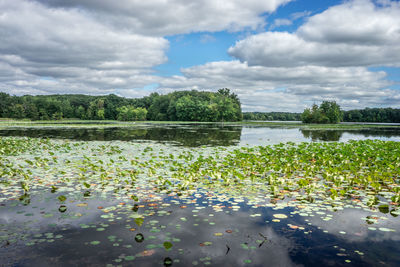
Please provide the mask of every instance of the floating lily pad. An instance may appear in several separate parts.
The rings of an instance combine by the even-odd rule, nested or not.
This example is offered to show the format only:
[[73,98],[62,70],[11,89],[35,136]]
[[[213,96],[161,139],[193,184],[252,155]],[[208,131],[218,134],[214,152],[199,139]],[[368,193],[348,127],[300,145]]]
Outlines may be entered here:
[[143,234],[140,233],[135,236],[135,241],[139,243],[143,242],[144,241],[144,237]]
[[64,205],[61,205],[58,210],[60,211],[58,212],[64,213],[67,209],[68,208]]
[[171,244],[173,243],[171,243],[167,241],[163,243],[164,248],[167,250],[171,249],[173,245]]
[[63,195],[59,195],[61,196],[58,196],[59,201],[63,202],[68,198]]
[[273,214],[274,217],[278,219],[286,219],[287,217],[287,215],[283,214]]

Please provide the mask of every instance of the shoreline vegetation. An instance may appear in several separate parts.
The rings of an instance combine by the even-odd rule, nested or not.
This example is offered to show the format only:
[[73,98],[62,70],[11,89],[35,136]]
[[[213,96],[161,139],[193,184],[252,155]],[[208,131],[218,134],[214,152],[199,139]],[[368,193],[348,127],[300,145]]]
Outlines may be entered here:
[[[95,96],[74,94],[56,95],[36,95],[13,96],[0,91],[0,122],[9,119],[40,121],[46,122],[50,121],[81,120],[90,121],[97,120],[106,122],[110,121],[129,121],[182,122],[238,122],[244,120],[244,124],[250,121],[270,121],[274,122],[279,121],[300,121],[317,124],[325,124],[336,123],[340,121],[347,122],[380,123],[400,123],[400,109],[388,108],[369,108],[343,111],[335,102],[324,101],[319,108],[316,104],[310,109],[305,109],[303,113],[283,112],[242,112],[240,100],[237,95],[226,88],[222,88],[215,93],[202,91],[179,91],[163,95],[154,92],[148,96],[140,98],[124,98],[112,94],[104,96]],[[328,115],[331,106],[333,109],[332,116]]]
[[215,92],[193,91],[179,91],[163,95],[157,93],[153,93],[148,96],[140,98],[126,98],[117,96],[112,94],[105,96],[73,95],[63,95],[11,96],[5,93],[0,93],[0,117],[5,118],[40,120],[59,120],[67,118],[86,120],[108,120],[131,121],[194,121],[209,122],[242,121],[242,115],[241,104],[238,97],[227,88],[223,88]]
[[[375,123],[400,123],[400,109],[388,108],[368,108],[363,109],[359,109],[344,111],[346,110],[341,110],[342,116],[341,122],[352,122]],[[243,120],[262,121],[301,121],[303,113],[279,112],[243,112]],[[319,108],[313,106],[316,110]]]

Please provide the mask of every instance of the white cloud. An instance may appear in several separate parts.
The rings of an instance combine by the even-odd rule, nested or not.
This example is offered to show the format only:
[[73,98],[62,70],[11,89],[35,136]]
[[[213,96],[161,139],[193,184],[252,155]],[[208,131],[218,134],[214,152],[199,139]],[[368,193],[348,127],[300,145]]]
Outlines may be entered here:
[[[380,105],[389,100],[400,96],[400,92],[395,90],[381,90],[392,84],[386,80],[386,73],[382,71],[378,72],[373,72],[364,67],[332,67],[314,66],[280,67],[249,66],[246,62],[234,61],[227,61],[213,62],[181,70],[183,75],[163,78],[159,81],[161,93],[176,90],[188,90],[197,89],[214,90],[226,87],[233,89],[239,96],[243,104],[243,109],[247,111],[302,111],[306,106],[315,101],[330,100],[336,100],[346,109]],[[399,106],[398,103],[391,106]]]
[[400,66],[400,11],[400,3],[392,2],[382,6],[378,6],[367,0],[356,0],[332,7],[321,13],[313,16],[294,33],[280,32],[266,32],[251,36],[238,42],[228,50],[231,55],[251,65],[274,66],[294,66],[313,65],[337,67],[352,66]]
[[[165,53],[169,45],[168,41],[161,37],[150,37],[124,31],[118,31],[97,21],[78,9],[69,10],[49,8],[35,2],[21,1],[8,1],[0,0],[0,67],[2,71],[0,88],[7,91],[12,89],[19,94],[23,92],[40,92],[44,93],[59,92],[105,93],[114,88],[129,88],[142,87],[156,79],[150,75],[152,67],[164,63],[167,59]],[[42,79],[48,76],[52,79]]]
[[[166,78],[160,81],[160,90],[197,89],[206,89],[211,90],[226,87],[234,89],[242,101],[244,110],[252,111],[300,111],[314,102],[326,100],[335,100],[345,109],[384,106],[399,107],[400,91],[388,88],[392,83],[387,80],[385,71],[369,71],[368,66],[400,66],[400,3],[387,1],[376,4],[366,0],[357,0],[343,3],[311,17],[294,33],[282,32],[266,32],[247,37],[229,49],[229,53],[241,61],[213,62],[181,70],[183,75]],[[293,19],[309,15],[309,13],[294,15]]]
[[268,28],[272,30],[273,29],[283,26],[288,26],[293,24],[293,22],[291,20],[287,19],[275,19],[273,23],[273,24]]
[[276,25],[287,25],[297,19],[307,17],[303,25],[295,33],[281,32],[266,32],[247,37],[230,48],[228,52],[239,60],[215,62],[183,69],[180,76],[163,77],[155,76],[154,67],[167,61],[166,53],[170,43],[162,36],[203,31],[202,41],[212,41],[211,32],[225,30],[261,29],[265,24],[265,13],[272,12],[291,0],[260,1],[256,0],[245,1],[235,0],[228,1],[216,0],[187,1],[183,0],[122,0],[115,2],[103,0],[24,0],[14,1],[0,0],[0,90],[16,95],[27,94],[71,93],[102,94],[115,93],[130,97],[142,96],[159,85],[159,92],[196,89],[216,90],[225,87],[234,89],[241,99],[245,110],[272,111],[300,111],[315,100],[336,99],[345,109],[384,106],[399,107],[400,91],[386,89],[391,85],[383,71],[373,72],[368,70],[368,66],[400,66],[400,3],[386,0],[375,2],[364,0],[347,1],[310,17],[310,12],[293,13],[288,20],[276,20]]
[[207,34],[203,34],[200,38],[200,42],[202,43],[206,43],[215,42],[216,40],[216,39],[213,35]]
[[[245,2],[237,0],[232,1],[212,0],[192,1],[174,0],[170,1],[152,0],[147,1],[125,0],[114,2],[103,0],[74,0],[70,1],[56,0],[26,0],[14,1],[0,0],[0,90],[17,94],[75,93],[104,94],[118,91],[125,95],[139,95],[134,91],[155,83],[160,78],[154,75],[153,67],[167,62],[166,52],[170,44],[163,35],[203,31],[236,30],[246,28],[255,29],[264,26],[264,13],[274,11],[281,5],[292,0],[257,1],[253,0]],[[204,40],[212,41],[211,35],[204,35]]]
[[273,12],[280,6],[293,0],[270,0],[266,1],[252,0],[243,1],[241,0],[198,0],[194,1],[180,0],[121,0],[117,1],[101,0],[35,0],[53,7],[76,8],[83,9],[92,15],[118,28],[123,28],[130,31],[147,35],[157,35],[162,36],[207,31],[212,32],[225,30],[236,31],[249,28],[254,30],[265,25],[263,14]]
[[291,19],[296,20],[298,19],[307,17],[311,15],[313,13],[310,11],[303,11],[301,12],[297,12],[293,13],[290,15]]

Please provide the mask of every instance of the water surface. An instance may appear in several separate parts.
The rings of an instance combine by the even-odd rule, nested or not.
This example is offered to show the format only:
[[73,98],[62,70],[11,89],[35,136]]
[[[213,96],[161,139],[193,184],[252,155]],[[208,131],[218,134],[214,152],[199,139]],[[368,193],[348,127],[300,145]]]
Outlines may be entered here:
[[0,136],[22,136],[48,138],[57,138],[90,141],[110,141],[114,140],[133,141],[155,141],[161,143],[169,143],[174,145],[194,147],[203,145],[210,146],[255,145],[262,145],[277,144],[283,142],[337,141],[345,142],[351,140],[377,139],[391,141],[400,141],[400,128],[392,127],[353,129],[303,129],[298,127],[270,126],[246,126],[236,125],[236,126],[217,124],[149,124],[147,125],[139,125],[131,127],[71,127],[59,126],[9,127],[4,129],[0,129]]
[[[308,130],[296,128],[207,125],[173,124],[120,128],[18,127],[0,130],[2,136],[53,138],[48,145],[0,159],[29,172],[30,190],[25,194],[18,183],[7,183],[5,177],[9,177],[9,173],[0,178],[0,266],[262,266],[400,266],[400,230],[399,211],[395,205],[383,209],[371,208],[357,197],[341,201],[321,198],[315,195],[309,200],[299,198],[302,192],[293,192],[293,196],[280,199],[272,198],[267,183],[249,183],[239,187],[214,187],[212,183],[199,186],[196,190],[180,191],[170,189],[168,185],[158,182],[159,177],[170,178],[177,165],[164,163],[162,159],[173,157],[184,163],[192,161],[192,155],[214,155],[222,159],[237,146],[277,144],[281,142],[340,141],[371,139],[400,141],[400,131],[395,128],[381,128],[349,130]],[[381,202],[389,204],[384,198],[382,191]],[[129,178],[133,171],[136,179]]]

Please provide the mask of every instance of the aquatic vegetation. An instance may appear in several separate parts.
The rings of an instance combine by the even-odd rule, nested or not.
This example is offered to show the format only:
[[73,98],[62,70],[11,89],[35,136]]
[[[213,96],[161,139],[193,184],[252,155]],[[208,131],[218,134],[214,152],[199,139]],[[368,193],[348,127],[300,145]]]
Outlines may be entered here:
[[[374,140],[356,141],[345,143],[288,143],[269,146],[239,147],[201,147],[196,149],[153,143],[81,141],[5,137],[0,139],[0,211],[15,216],[15,225],[1,222],[0,242],[8,247],[23,243],[27,248],[52,243],[55,247],[62,240],[80,240],[73,233],[78,230],[82,245],[90,249],[114,248],[115,258],[111,264],[133,261],[141,261],[162,254],[161,264],[169,265],[178,263],[189,243],[189,249],[203,251],[199,258],[191,260],[192,264],[211,264],[214,260],[209,253],[217,248],[222,248],[218,255],[231,255],[232,251],[249,251],[241,261],[244,265],[256,262],[255,255],[257,249],[279,244],[280,240],[275,233],[280,231],[287,235],[309,235],[318,230],[326,234],[337,234],[340,239],[353,234],[346,228],[329,230],[322,228],[348,210],[362,211],[359,222],[365,224],[357,236],[365,232],[396,234],[400,229],[389,218],[396,218],[400,213],[400,143]],[[275,232],[242,233],[234,223],[227,224],[224,216],[235,218],[235,214],[244,214],[246,221],[273,225]],[[337,256],[354,263],[364,250],[358,247],[357,252],[351,253],[336,252],[347,256]],[[192,232],[204,231],[201,237]]]

